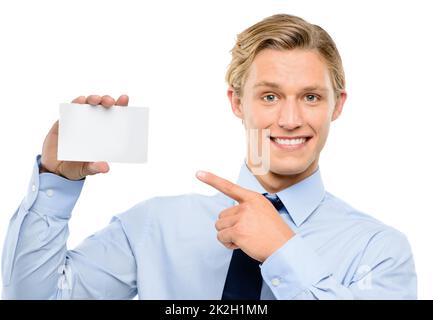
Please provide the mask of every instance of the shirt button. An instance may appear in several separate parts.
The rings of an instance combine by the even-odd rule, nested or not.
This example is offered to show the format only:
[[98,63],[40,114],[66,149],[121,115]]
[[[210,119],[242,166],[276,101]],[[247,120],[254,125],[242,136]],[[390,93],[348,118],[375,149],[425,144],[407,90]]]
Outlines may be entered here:
[[271,280],[271,284],[276,287],[277,286],[281,285],[280,284],[280,280],[278,278],[274,278]]
[[53,190],[52,189],[48,189],[46,192],[46,194],[48,197],[52,197],[53,195]]
[[31,189],[34,193],[36,190],[36,186],[33,184],[31,188]]

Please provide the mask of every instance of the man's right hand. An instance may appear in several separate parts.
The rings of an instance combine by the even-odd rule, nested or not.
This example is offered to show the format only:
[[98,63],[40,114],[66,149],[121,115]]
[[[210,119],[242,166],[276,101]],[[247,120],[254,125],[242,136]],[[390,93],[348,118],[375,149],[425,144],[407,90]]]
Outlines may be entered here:
[[[93,175],[99,173],[105,173],[109,171],[109,166],[107,162],[89,162],[67,161],[61,161],[57,160],[58,134],[58,121],[56,121],[48,133],[44,141],[41,159],[41,165],[40,172],[50,172],[64,177],[71,180],[79,180],[89,175]],[[109,108],[114,105],[123,106],[127,106],[129,99],[128,95],[123,95],[118,98],[117,101],[110,96],[106,95],[101,97],[97,95],[91,95],[87,97],[83,96],[78,97],[71,102],[74,103],[81,104],[100,105]]]

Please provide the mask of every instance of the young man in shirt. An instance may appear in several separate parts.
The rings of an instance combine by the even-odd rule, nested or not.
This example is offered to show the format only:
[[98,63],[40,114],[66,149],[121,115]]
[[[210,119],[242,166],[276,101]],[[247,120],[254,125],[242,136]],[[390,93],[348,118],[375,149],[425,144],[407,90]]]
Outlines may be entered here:
[[[405,235],[362,213],[325,191],[319,171],[319,157],[327,137],[331,122],[340,116],[346,98],[344,73],[340,56],[333,41],[323,29],[294,16],[276,14],[252,26],[240,34],[232,51],[232,60],[227,73],[228,93],[233,113],[243,121],[247,133],[258,129],[258,144],[269,148],[269,167],[260,174],[255,174],[249,156],[241,169],[238,181],[234,184],[210,173],[198,171],[197,178],[221,191],[214,196],[192,195],[154,198],[140,203],[114,218],[108,226],[85,240],[74,250],[67,250],[68,220],[87,176],[108,171],[108,163],[63,162],[57,160],[57,144],[58,122],[53,125],[44,142],[42,157],[38,156],[27,195],[11,220],[3,252],[3,294],[5,298],[36,298],[41,299],[64,298],[127,299],[138,295],[143,299],[416,299],[416,277],[411,250]],[[127,106],[128,96],[121,96],[116,102],[111,96],[78,97],[74,102],[110,107],[114,105]]]

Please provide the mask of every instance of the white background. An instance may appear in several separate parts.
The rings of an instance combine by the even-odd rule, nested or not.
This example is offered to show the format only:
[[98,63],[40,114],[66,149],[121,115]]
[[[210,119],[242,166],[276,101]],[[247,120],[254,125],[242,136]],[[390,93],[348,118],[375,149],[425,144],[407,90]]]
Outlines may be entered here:
[[227,98],[224,76],[236,34],[266,16],[280,12],[298,15],[326,29],[335,40],[342,56],[347,76],[348,99],[342,115],[332,126],[330,136],[321,159],[321,170],[327,190],[361,210],[401,230],[408,236],[413,249],[418,276],[420,299],[433,299],[432,204],[432,99],[433,49],[431,43],[433,24],[430,1],[215,1],[103,1],[15,0],[0,2],[0,137],[1,141],[0,238],[4,239],[9,219],[25,194],[35,157],[40,152],[45,135],[58,116],[58,103],[70,101],[78,95],[99,94],[130,94],[130,105],[150,107],[149,160],[147,164],[112,164],[109,174],[90,177],[86,182],[70,223],[71,234],[68,245],[73,248],[85,237],[104,227],[113,215],[128,209],[136,203],[152,196],[197,192],[212,194],[213,190],[194,179],[194,172],[199,169],[209,170],[234,181],[244,158],[244,135],[240,120],[232,116]]

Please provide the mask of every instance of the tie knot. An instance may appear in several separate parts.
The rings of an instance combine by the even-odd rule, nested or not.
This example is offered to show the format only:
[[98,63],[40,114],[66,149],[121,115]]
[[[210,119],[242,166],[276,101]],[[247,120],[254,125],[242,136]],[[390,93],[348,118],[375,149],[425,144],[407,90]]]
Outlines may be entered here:
[[284,205],[277,195],[275,194],[264,193],[263,195],[272,203],[276,210],[280,212],[280,211],[284,206]]

